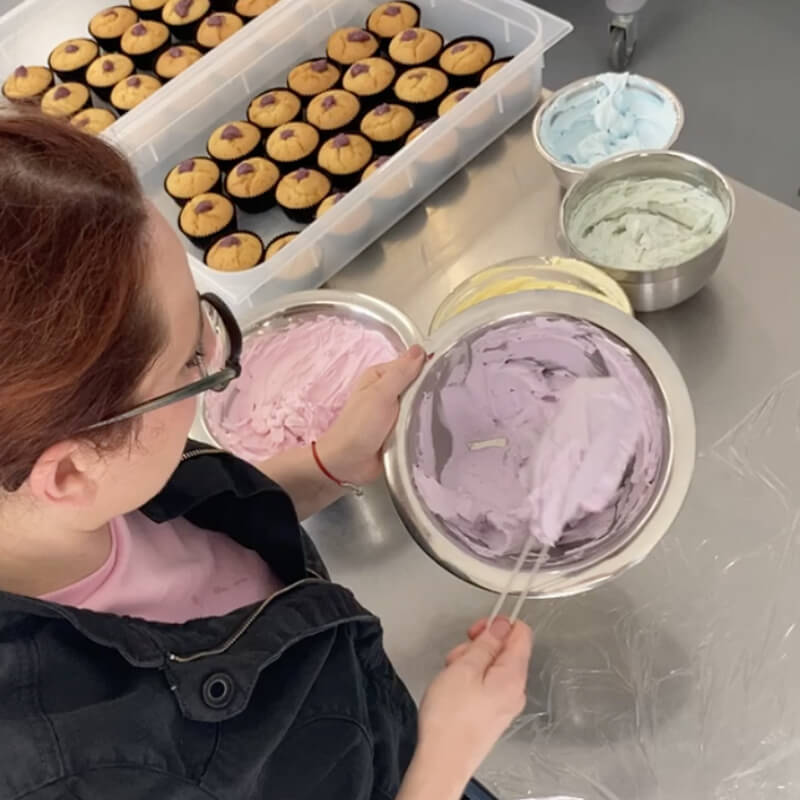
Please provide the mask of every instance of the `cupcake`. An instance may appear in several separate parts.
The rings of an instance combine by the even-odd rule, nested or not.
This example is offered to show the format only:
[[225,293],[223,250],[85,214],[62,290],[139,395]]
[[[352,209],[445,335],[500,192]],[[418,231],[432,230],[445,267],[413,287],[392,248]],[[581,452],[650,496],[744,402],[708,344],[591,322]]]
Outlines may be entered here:
[[299,235],[299,231],[294,231],[280,234],[271,240],[266,247],[265,260],[267,260],[276,255],[293,241]]
[[98,135],[115,122],[117,118],[113,112],[107,109],[99,108],[88,108],[79,112],[70,120],[71,124],[89,134],[94,135]]
[[407,29],[416,27],[420,21],[420,11],[414,4],[407,2],[388,2],[380,5],[371,12],[366,22],[366,29],[386,43],[398,34]]
[[314,218],[316,210],[324,198],[330,193],[331,183],[327,176],[316,170],[304,168],[300,168],[283,177],[278,184],[276,191],[276,199],[278,203],[290,219],[303,224],[310,223]]
[[363,117],[360,127],[361,132],[371,142],[376,153],[390,155],[402,147],[405,139],[414,126],[416,121],[414,114],[408,107],[396,104],[381,104]]
[[494,55],[494,48],[488,40],[478,37],[461,37],[448,44],[439,57],[439,67],[451,78],[451,87],[458,88],[469,85],[475,85],[478,81],[480,76],[492,62]]
[[318,207],[315,215],[315,219],[319,219],[326,213],[333,208],[333,206],[346,196],[346,192],[336,192],[327,196]]
[[354,124],[361,111],[361,104],[357,97],[346,90],[334,89],[320,94],[313,98],[306,110],[306,120],[324,134],[334,134]]
[[51,51],[48,60],[49,68],[64,82],[82,81],[87,66],[99,55],[99,46],[94,40],[83,38],[77,38],[64,41]]
[[302,122],[292,122],[278,127],[268,137],[266,143],[266,154],[282,169],[292,169],[313,164],[315,154],[319,145],[320,139],[319,133],[312,125]]
[[388,51],[389,56],[393,62],[402,68],[417,67],[431,64],[439,55],[443,46],[443,38],[439,33],[425,28],[409,28],[394,36],[389,44]]
[[129,0],[130,7],[138,14],[141,19],[152,20],[161,20],[162,10],[168,0]]
[[280,177],[280,173],[276,165],[264,158],[254,157],[245,160],[236,165],[228,174],[225,183],[225,191],[239,209],[247,213],[261,213],[266,211],[274,205],[275,197],[274,189]]
[[234,206],[230,200],[217,193],[203,193],[190,199],[182,209],[179,216],[179,229],[198,247],[204,248],[208,246],[217,238],[233,232],[236,228],[236,215]]
[[320,149],[317,159],[319,167],[327,173],[335,183],[338,188],[350,188],[358,182],[361,173],[373,157],[373,148],[367,138],[358,134],[339,134],[324,143]]
[[410,144],[414,141],[432,125],[437,119],[429,119],[419,125],[410,132],[406,140],[406,145]]
[[205,264],[213,269],[226,272],[236,272],[250,269],[261,263],[264,259],[265,249],[260,237],[253,233],[242,231],[237,231],[216,240],[206,251],[204,257]]
[[138,68],[142,70],[152,70],[158,54],[169,40],[170,34],[168,27],[164,23],[150,20],[137,22],[125,31],[122,37],[120,46],[122,53],[130,57]]
[[279,1],[277,0],[236,0],[233,11],[241,17],[245,23],[250,21],[271,8]]
[[249,105],[247,115],[249,121],[257,126],[263,131],[271,131],[279,126],[296,120],[301,116],[302,108],[301,101],[295,93],[287,89],[271,89],[254,98]]
[[344,68],[360,60],[371,57],[376,54],[379,48],[378,39],[369,32],[359,28],[350,27],[337,30],[328,38],[326,52],[328,58],[335,63]]
[[48,90],[41,99],[41,108],[44,113],[51,117],[69,118],[83,109],[92,105],[89,90],[85,85],[75,82],[56,85]]
[[206,51],[213,49],[239,31],[244,25],[243,20],[236,14],[227,12],[211,14],[202,21],[198,29],[196,37],[197,44]]
[[210,156],[224,169],[243,159],[255,154],[261,142],[261,134],[259,129],[251,123],[243,121],[237,121],[222,124],[212,133],[207,142],[207,150]]
[[355,63],[346,71],[343,80],[344,89],[351,92],[362,102],[362,106],[369,107],[380,104],[390,93],[390,88],[396,77],[396,69],[388,60],[381,58],[369,58]]
[[180,74],[202,57],[202,53],[197,49],[191,46],[185,45],[171,47],[162,52],[156,61],[154,70],[157,76],[164,82],[168,81]]
[[325,59],[316,59],[301,63],[290,71],[287,80],[288,88],[303,98],[310,98],[322,92],[333,88],[339,81],[341,73],[338,67]]
[[370,177],[386,163],[390,160],[390,156],[383,155],[372,161],[362,173],[360,181],[364,182]]
[[163,8],[161,18],[176,38],[182,41],[191,41],[195,39],[201,21],[211,10],[210,0],[168,0]]
[[121,38],[124,32],[138,21],[138,15],[130,6],[118,5],[106,9],[95,14],[90,20],[88,28],[91,35],[105,51],[110,52],[119,50]]
[[53,86],[55,76],[49,68],[38,66],[18,66],[3,84],[3,95],[10,101],[24,101],[38,99]]
[[86,69],[85,80],[88,86],[103,100],[108,100],[115,85],[131,76],[135,68],[133,61],[127,56],[117,53],[113,53],[98,57]]
[[201,194],[212,193],[219,193],[221,186],[221,171],[218,165],[211,159],[204,157],[192,157],[182,161],[170,170],[165,179],[164,184],[165,191],[179,206],[183,206],[191,198]]
[[116,84],[112,90],[110,100],[113,107],[120,113],[127,113],[149,97],[161,87],[161,83],[157,78],[147,75],[133,75]]
[[506,58],[499,59],[488,66],[483,72],[480,79],[480,83],[483,83],[493,76],[512,60],[510,56]]
[[473,89],[469,88],[465,88],[452,92],[443,99],[438,106],[437,112],[439,117],[443,116],[446,113],[454,108],[456,104],[460,102],[470,95]]
[[445,73],[435,68],[424,67],[419,69],[409,70],[399,77],[394,87],[394,93],[398,100],[410,107],[418,119],[433,115],[437,108],[439,103],[449,89],[449,82]]

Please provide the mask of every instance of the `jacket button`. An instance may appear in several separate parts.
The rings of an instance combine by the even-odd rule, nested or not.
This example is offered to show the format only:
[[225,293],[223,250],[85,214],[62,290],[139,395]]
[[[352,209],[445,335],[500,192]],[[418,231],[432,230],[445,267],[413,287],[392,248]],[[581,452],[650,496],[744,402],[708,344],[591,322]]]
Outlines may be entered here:
[[215,709],[222,709],[229,705],[233,698],[234,694],[234,685],[230,676],[225,673],[215,673],[210,676],[204,681],[202,689],[203,700],[208,707]]

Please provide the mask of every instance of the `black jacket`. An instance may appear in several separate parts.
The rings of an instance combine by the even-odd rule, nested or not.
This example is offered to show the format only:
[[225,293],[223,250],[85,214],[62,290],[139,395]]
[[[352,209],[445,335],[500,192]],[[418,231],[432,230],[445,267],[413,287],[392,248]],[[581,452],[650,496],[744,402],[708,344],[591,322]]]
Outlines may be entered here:
[[223,532],[263,556],[288,587],[260,605],[239,609],[223,617],[199,619],[178,626],[79,610],[0,592],[0,799],[102,798],[148,800],[192,799],[349,800],[393,798],[412,754],[416,733],[416,707],[383,652],[380,622],[360,606],[349,591],[329,581],[315,549],[300,528],[288,496],[256,470],[229,455],[196,448],[189,451],[164,491],[142,510],[156,522],[182,516],[201,527]]

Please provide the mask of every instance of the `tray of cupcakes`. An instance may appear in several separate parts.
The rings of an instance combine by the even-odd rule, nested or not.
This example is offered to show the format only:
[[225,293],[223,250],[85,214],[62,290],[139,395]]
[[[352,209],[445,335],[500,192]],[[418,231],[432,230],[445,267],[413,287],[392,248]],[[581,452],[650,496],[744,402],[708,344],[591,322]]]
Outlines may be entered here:
[[543,51],[569,31],[569,24],[520,0],[392,0],[378,4],[364,0],[285,0],[284,12],[261,28],[259,37],[244,38],[225,57],[187,77],[186,91],[142,118],[121,121],[115,140],[132,157],[147,192],[184,237],[199,287],[220,293],[242,317],[267,298],[321,285],[532,107],[540,95]]
[[128,4],[110,5],[108,0],[29,0],[0,17],[0,76],[3,97],[12,102],[38,102],[45,113],[66,119],[90,133],[99,134],[111,126],[121,115],[131,111],[258,16],[275,6],[278,0],[129,0]]

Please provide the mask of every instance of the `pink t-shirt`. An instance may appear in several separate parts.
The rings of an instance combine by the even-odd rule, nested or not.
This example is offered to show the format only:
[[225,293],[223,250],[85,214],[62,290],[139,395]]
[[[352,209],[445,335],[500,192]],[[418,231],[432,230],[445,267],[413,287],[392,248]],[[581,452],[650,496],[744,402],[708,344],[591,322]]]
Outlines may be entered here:
[[139,511],[113,519],[110,524],[112,544],[109,557],[99,569],[80,581],[45,595],[41,599],[63,605],[169,623],[179,623],[196,618],[223,615],[233,610],[265,599],[283,586],[258,553],[240,545],[226,535],[198,528],[183,518],[164,523],[154,523]]

